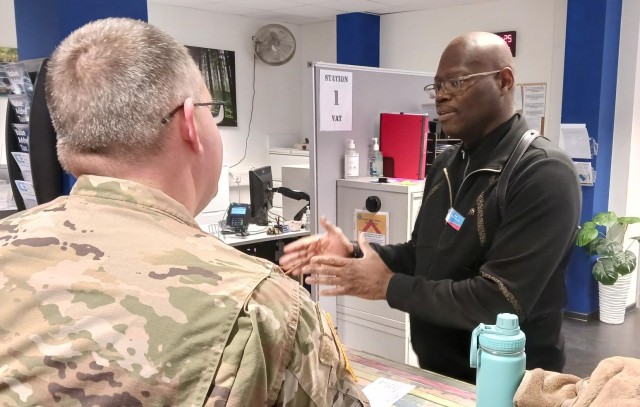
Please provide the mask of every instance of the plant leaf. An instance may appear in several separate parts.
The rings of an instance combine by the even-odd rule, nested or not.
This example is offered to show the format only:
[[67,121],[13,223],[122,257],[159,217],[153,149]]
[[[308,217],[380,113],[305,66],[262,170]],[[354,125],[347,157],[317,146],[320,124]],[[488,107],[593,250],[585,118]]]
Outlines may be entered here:
[[582,225],[580,229],[596,229],[596,225],[597,226],[594,222],[588,221]]
[[607,229],[607,235],[606,233],[607,238],[617,242],[622,243],[624,240],[624,236],[626,232],[627,226],[628,225],[617,223]]
[[611,211],[607,212],[602,212],[595,215],[592,220],[595,224],[602,226],[606,226],[609,227],[613,225],[617,222],[617,217],[615,213]]
[[614,268],[614,261],[610,258],[606,258],[600,257],[596,262],[593,268],[592,273],[595,279],[599,282],[605,285],[613,285],[617,281],[618,275]]
[[617,221],[621,224],[631,224],[640,223],[640,217],[618,217]]
[[[594,224],[593,228],[586,228],[583,226],[579,231],[576,239],[576,243],[578,247],[582,247],[586,246],[598,237],[598,230],[596,229]],[[586,224],[591,222],[587,222]]]
[[613,241],[609,239],[600,239],[594,247],[597,254],[601,256],[612,257],[618,256],[619,254],[623,253],[623,247],[620,243]]
[[617,253],[614,259],[615,267],[614,265],[615,271],[621,275],[625,275],[630,273],[634,271],[637,264],[637,260],[635,254],[628,250],[624,252]]

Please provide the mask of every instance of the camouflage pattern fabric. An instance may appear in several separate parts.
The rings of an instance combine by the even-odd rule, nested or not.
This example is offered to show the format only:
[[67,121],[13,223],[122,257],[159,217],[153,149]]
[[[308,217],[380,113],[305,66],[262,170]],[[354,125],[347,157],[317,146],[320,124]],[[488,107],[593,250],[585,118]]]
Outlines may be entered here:
[[81,176],[70,195],[0,221],[0,405],[87,406],[251,406],[274,405],[294,406],[369,405],[356,382],[345,370],[345,363],[323,313],[314,305],[305,290],[272,263],[243,254],[200,230],[186,208],[161,192],[129,181],[95,176]]

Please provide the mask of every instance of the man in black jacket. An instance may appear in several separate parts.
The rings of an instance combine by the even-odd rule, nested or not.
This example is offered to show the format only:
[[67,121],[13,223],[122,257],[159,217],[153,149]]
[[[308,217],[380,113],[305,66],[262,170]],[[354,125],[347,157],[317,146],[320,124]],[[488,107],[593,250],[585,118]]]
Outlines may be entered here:
[[386,299],[391,307],[410,314],[412,343],[422,368],[470,382],[475,381],[475,371],[469,367],[470,333],[479,323],[494,324],[497,313],[506,312],[517,314],[526,337],[527,368],[561,371],[564,364],[564,345],[561,333],[562,309],[565,302],[564,274],[579,222],[581,198],[579,185],[571,160],[548,140],[541,137],[534,140],[509,176],[504,209],[500,212],[496,187],[506,163],[528,126],[522,117],[515,113],[513,60],[509,49],[500,37],[487,33],[469,33],[453,40],[443,52],[433,84],[424,88],[435,100],[439,118],[446,135],[463,140],[462,144],[438,156],[427,177],[422,205],[410,241],[402,244],[382,246],[367,244],[362,237],[353,245],[338,228],[323,220],[326,234],[301,240],[286,247],[281,263],[285,269],[301,263],[308,283],[335,285],[334,289],[324,291],[325,295],[351,295],[371,299]]

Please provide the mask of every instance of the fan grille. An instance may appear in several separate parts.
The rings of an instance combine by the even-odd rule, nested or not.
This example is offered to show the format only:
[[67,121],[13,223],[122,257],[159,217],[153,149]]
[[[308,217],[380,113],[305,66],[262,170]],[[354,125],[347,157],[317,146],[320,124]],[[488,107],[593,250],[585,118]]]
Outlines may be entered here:
[[296,47],[296,42],[294,37],[290,30],[283,26],[278,24],[269,24],[260,29],[253,38],[254,42],[254,48],[256,57],[266,64],[273,65],[281,65],[291,60],[295,53]]

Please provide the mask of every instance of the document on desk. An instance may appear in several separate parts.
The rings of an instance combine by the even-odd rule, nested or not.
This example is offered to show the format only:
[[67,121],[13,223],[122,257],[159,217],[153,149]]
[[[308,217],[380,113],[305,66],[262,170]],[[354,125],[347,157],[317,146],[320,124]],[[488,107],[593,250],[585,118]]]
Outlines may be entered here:
[[380,377],[362,389],[363,393],[366,395],[370,402],[371,407],[388,407],[400,399],[405,395],[415,388],[416,386]]

